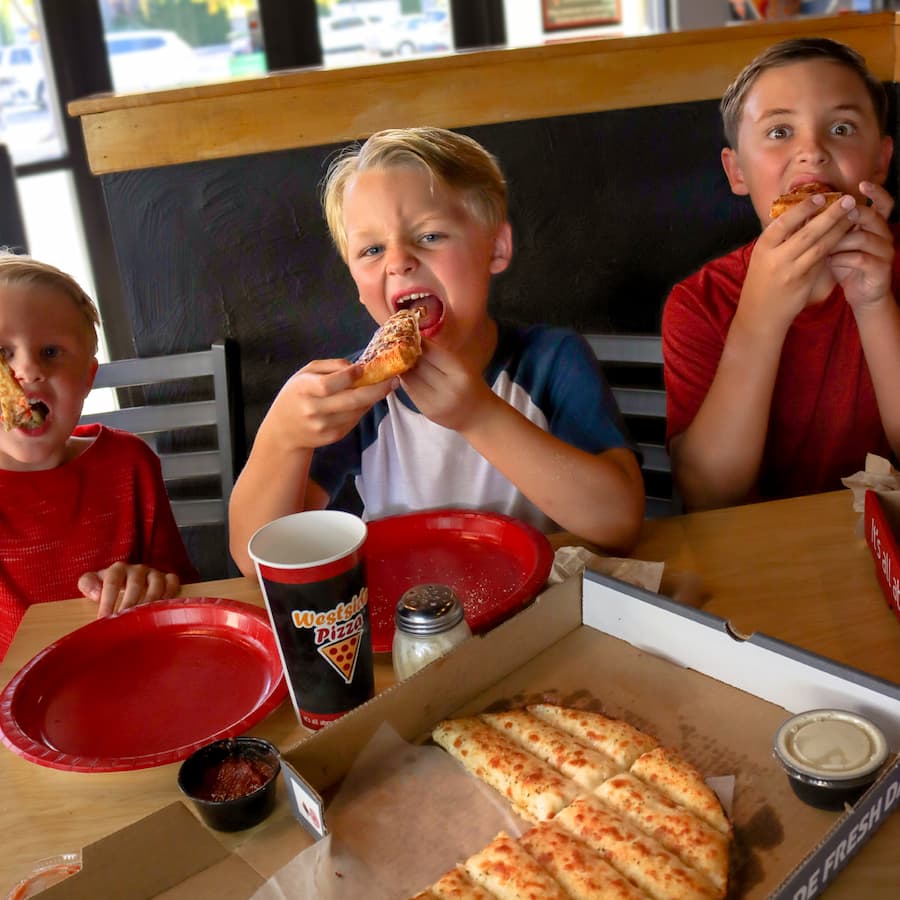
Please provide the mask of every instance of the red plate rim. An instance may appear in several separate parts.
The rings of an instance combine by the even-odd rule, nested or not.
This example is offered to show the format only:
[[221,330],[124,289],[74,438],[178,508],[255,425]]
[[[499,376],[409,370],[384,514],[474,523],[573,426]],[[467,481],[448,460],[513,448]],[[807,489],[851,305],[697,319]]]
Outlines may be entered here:
[[[32,762],[46,767],[77,772],[102,772],[127,771],[160,766],[183,760],[195,750],[213,741],[242,734],[273,711],[288,695],[280,658],[266,611],[248,603],[224,598],[202,597],[186,597],[143,604],[114,616],[89,623],[60,638],[39,652],[16,673],[0,694],[0,741],[15,753]],[[212,607],[240,614],[264,626],[271,640],[270,652],[273,668],[280,676],[263,699],[238,720],[210,735],[161,752],[138,756],[106,757],[73,756],[36,741],[22,729],[13,711],[16,695],[26,681],[50,655],[79,640],[84,629],[115,628],[114,623],[126,616],[140,616],[154,618],[174,610],[208,609]]]
[[[527,548],[527,559],[523,559],[523,580],[505,600],[505,606],[490,622],[475,631],[483,631],[496,625],[534,597],[544,586],[553,564],[554,551],[547,537],[535,527],[521,520],[506,514],[461,508],[443,508],[410,513],[403,513],[368,521],[369,534],[366,544],[366,554],[381,551],[382,532],[408,531],[413,545],[423,543],[415,538],[417,534],[433,534],[457,532],[466,539],[489,543],[498,546],[505,545],[504,537],[514,535],[519,548]],[[386,652],[390,650],[389,642],[376,646],[377,637],[373,632],[373,651]]]

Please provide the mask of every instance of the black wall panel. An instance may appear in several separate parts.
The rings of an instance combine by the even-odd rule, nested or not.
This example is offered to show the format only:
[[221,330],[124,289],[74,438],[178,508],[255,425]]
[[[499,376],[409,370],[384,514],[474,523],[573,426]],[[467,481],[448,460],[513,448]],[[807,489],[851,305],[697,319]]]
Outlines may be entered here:
[[11,158],[7,148],[4,144],[0,144],[0,247],[9,249],[16,252],[27,252],[27,244],[23,219],[18,196],[14,170]]
[[[758,227],[747,199],[732,197],[719,162],[721,142],[717,103],[702,102],[498,124],[464,129],[497,155],[508,178],[516,252],[510,269],[496,279],[491,304],[496,314],[522,321],[567,324],[583,331],[656,332],[668,287],[707,260],[751,238]],[[203,347],[219,336],[240,341],[249,440],[277,390],[296,368],[313,358],[348,354],[364,345],[373,327],[329,238],[319,204],[318,186],[333,147],[318,147],[107,175],[103,182],[138,355],[183,351]]]

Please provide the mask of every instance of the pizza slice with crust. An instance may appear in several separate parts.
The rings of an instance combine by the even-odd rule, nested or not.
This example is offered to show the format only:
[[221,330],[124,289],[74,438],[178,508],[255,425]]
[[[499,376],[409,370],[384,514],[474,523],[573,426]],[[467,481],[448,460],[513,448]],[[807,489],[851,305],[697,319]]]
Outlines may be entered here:
[[668,900],[697,900],[701,898],[718,898],[725,896],[704,876],[684,863],[655,840],[606,807],[599,799],[581,796],[557,815],[557,823],[602,856],[605,860],[628,879],[653,897]]
[[517,813],[527,820],[536,823],[552,818],[578,794],[577,786],[542,760],[525,751],[504,735],[477,717],[465,717],[443,721],[433,730],[433,739],[449,753],[462,763],[467,770],[484,781],[512,802]]
[[471,880],[464,870],[459,865],[448,872],[430,887],[431,894],[439,900],[495,900],[494,895]]
[[419,318],[423,311],[419,308],[407,308],[399,310],[392,315],[378,328],[365,349],[356,362],[363,365],[362,371],[353,384],[354,387],[375,384],[404,373],[413,367],[421,355],[421,337],[419,329]]
[[0,413],[4,429],[8,431],[21,427],[29,427],[33,428],[43,423],[44,419],[40,410],[31,406],[28,399],[5,358],[0,353]]
[[705,782],[701,773],[672,749],[660,746],[640,756],[630,768],[631,773],[654,787],[674,802],[684,807],[720,832],[730,837],[733,829],[716,794]]
[[684,808],[677,805],[630,773],[621,773],[601,784],[595,793],[607,806],[646,834],[656,839],[661,845],[707,877],[714,886],[724,895],[727,885],[729,858],[729,841],[726,836],[701,820]]
[[483,713],[480,718],[524,748],[549,764],[587,790],[592,790],[604,781],[621,770],[615,762],[607,756],[586,746],[575,738],[524,710],[519,709],[500,713]]
[[554,822],[546,822],[534,827],[520,838],[519,842],[529,854],[545,868],[566,891],[573,900],[595,900],[600,897],[606,900],[646,900],[647,895],[611,866],[599,855]]
[[772,202],[770,210],[770,218],[773,219],[778,217],[815,194],[821,194],[826,202],[812,215],[816,215],[841,198],[844,194],[834,190],[832,186],[823,182],[811,182],[796,186],[786,193],[779,196]]
[[609,718],[601,714],[550,704],[538,704],[527,707],[528,711],[543,720],[583,741],[615,761],[621,769],[628,769],[640,755],[660,745],[656,739],[621,720]]
[[502,832],[487,847],[467,859],[462,865],[473,881],[487,889],[497,900],[569,900],[569,896],[547,870],[525,851],[513,838]]

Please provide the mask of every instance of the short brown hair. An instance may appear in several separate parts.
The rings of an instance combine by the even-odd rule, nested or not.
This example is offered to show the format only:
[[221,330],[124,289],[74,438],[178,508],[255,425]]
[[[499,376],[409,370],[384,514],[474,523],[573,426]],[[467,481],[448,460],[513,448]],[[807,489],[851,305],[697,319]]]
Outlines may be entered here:
[[730,147],[737,148],[739,126],[747,96],[761,74],[770,69],[807,61],[822,60],[841,65],[858,75],[863,82],[872,101],[874,111],[882,134],[886,134],[887,96],[883,85],[867,67],[864,57],[848,45],[825,38],[809,37],[790,39],[774,44],[756,57],[742,70],[723,95],[720,106],[726,140]]
[[331,162],[322,183],[322,201],[329,230],[338,249],[345,260],[347,255],[347,238],[343,220],[343,203],[346,186],[352,176],[361,171],[405,165],[420,165],[447,186],[461,191],[466,207],[478,221],[491,228],[497,228],[507,219],[507,193],[505,179],[495,158],[475,140],[452,131],[435,127],[411,127],[413,128],[383,130],[374,134],[361,144],[357,143],[342,150]]
[[84,318],[90,338],[91,353],[96,354],[98,347],[97,329],[100,324],[99,313],[93,301],[89,296],[71,276],[49,264],[36,260],[29,256],[16,254],[0,247],[0,287],[38,286],[56,290],[68,296],[76,305]]

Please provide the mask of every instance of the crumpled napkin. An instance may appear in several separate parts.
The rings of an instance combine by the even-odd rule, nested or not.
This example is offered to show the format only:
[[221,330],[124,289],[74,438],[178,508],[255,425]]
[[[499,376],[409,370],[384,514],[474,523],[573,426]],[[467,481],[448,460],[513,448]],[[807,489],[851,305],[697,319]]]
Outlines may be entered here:
[[869,452],[866,457],[865,469],[848,477],[842,478],[842,484],[852,492],[852,509],[859,514],[854,529],[855,537],[864,538],[865,534],[864,509],[866,491],[870,489],[882,492],[889,492],[900,491],[900,472],[893,468],[889,460]]
[[548,584],[555,584],[569,577],[580,575],[586,567],[603,575],[610,576],[655,593],[659,593],[664,567],[663,562],[650,562],[632,559],[600,556],[582,547],[576,546],[559,547],[554,556],[554,561],[548,579]]
[[848,477],[842,478],[842,484],[852,491],[853,510],[860,513],[864,511],[864,499],[866,490],[870,489],[889,492],[900,491],[900,471],[895,470],[889,460],[875,454],[869,453],[866,458],[864,471],[858,472]]

